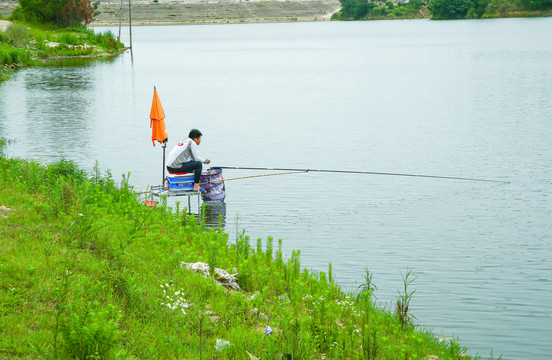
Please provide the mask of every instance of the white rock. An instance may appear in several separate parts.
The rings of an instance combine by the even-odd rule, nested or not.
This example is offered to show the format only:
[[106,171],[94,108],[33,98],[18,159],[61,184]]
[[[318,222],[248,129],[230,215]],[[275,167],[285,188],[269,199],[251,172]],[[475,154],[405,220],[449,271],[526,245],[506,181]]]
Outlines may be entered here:
[[[237,291],[241,290],[236,277],[238,273],[233,274],[229,274],[226,270],[215,268],[214,274],[214,278],[217,282],[226,287]],[[206,277],[210,277],[209,269],[209,265],[203,262],[189,263],[182,262],[181,265],[182,268],[186,268],[190,270],[198,273],[202,273]]]

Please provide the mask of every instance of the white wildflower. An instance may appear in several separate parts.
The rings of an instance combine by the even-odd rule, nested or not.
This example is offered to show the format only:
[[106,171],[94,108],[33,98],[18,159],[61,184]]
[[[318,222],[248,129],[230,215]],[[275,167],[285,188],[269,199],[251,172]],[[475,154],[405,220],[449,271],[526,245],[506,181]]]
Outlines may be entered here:
[[220,339],[216,339],[216,343],[215,347],[217,351],[219,351],[223,348],[227,346],[232,345],[229,341]]

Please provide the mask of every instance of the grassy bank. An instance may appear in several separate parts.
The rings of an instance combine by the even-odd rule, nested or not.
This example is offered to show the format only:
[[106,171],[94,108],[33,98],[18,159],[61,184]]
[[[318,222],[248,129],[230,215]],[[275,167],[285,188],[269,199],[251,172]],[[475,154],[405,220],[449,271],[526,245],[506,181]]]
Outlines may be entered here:
[[72,57],[89,57],[112,56],[118,54],[124,46],[115,39],[112,33],[95,34],[92,30],[85,28],[58,28],[47,25],[35,25],[18,22],[13,22],[7,26],[6,31],[0,31],[0,81],[6,80],[14,69],[29,66],[40,65],[50,60]]
[[[368,271],[364,283],[355,294],[345,294],[334,282],[330,264],[328,272],[315,272],[300,268],[300,252],[294,252],[290,258],[283,258],[280,240],[276,245],[271,238],[252,243],[243,232],[234,242],[220,229],[209,229],[180,208],[148,207],[139,203],[126,175],[117,187],[109,172],[101,173],[97,166],[88,174],[66,161],[43,166],[35,162],[1,157],[0,166],[0,358],[15,359],[323,359],[472,359],[464,354],[465,349],[453,340],[438,341],[431,332],[415,327],[410,311],[412,273],[406,273],[395,311],[387,311],[375,305],[372,298],[375,287]],[[220,285],[214,272],[215,267],[237,274],[240,290],[232,290]],[[200,261],[209,264],[211,276],[206,276],[191,271],[181,264]]]

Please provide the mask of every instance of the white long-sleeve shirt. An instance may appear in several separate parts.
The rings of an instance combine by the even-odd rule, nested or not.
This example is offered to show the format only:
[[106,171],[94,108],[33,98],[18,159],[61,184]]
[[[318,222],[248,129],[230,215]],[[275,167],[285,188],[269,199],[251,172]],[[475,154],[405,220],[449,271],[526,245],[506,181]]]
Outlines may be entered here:
[[197,150],[198,146],[192,139],[188,138],[187,139],[177,144],[170,152],[167,159],[167,166],[174,168],[178,168],[183,164],[187,162],[194,161],[199,161],[203,163],[207,163],[208,159],[201,158],[198,154]]

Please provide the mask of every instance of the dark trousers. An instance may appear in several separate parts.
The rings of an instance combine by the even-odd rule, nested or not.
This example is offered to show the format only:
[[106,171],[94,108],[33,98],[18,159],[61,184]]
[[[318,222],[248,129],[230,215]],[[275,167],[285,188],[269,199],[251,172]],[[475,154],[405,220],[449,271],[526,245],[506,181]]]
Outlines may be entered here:
[[167,166],[168,171],[172,173],[180,173],[184,172],[189,173],[194,172],[194,183],[199,183],[202,170],[202,163],[199,161],[191,161],[181,165],[180,167],[176,168],[174,168]]

